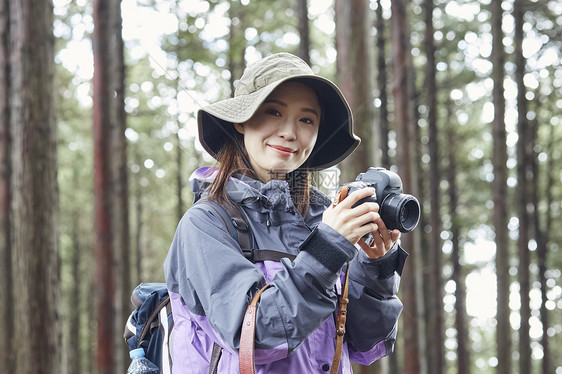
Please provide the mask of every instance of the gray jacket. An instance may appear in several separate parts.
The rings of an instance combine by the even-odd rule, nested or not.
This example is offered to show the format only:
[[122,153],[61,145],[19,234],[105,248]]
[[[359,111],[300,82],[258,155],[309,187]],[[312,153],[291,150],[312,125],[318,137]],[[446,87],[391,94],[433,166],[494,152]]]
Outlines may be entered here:
[[[334,318],[344,265],[350,264],[349,300],[345,342],[340,373],[351,372],[350,359],[366,365],[390,353],[396,338],[397,322],[403,306],[396,296],[406,254],[397,244],[382,258],[370,259],[331,227],[321,223],[322,213],[330,203],[329,199],[315,188],[311,193],[309,213],[304,218],[295,210],[286,181],[273,180],[265,184],[242,175],[236,175],[226,184],[229,198],[241,205],[248,218],[258,248],[282,251],[297,256],[293,263],[286,258],[279,262],[268,261],[253,264],[244,257],[236,240],[232,238],[222,220],[207,204],[195,205],[187,211],[179,224],[164,266],[167,284],[171,297],[175,323],[172,360],[175,373],[205,373],[208,369],[213,343],[218,343],[224,350],[219,365],[219,372],[229,373],[238,371],[238,350],[242,320],[247,306],[256,292],[267,283],[272,284],[260,297],[256,325],[256,369],[258,373],[296,372],[321,373],[329,370],[335,347]],[[190,178],[195,196],[205,196],[209,180],[201,169]]]

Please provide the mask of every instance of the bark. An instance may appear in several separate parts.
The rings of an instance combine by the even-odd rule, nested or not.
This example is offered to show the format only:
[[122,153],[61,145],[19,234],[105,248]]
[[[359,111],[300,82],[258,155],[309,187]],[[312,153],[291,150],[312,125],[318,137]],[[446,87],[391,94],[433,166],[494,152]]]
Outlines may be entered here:
[[377,0],[376,19],[377,38],[376,39],[377,67],[377,78],[380,103],[379,117],[381,160],[381,167],[390,168],[390,160],[388,144],[389,123],[388,116],[387,78],[386,63],[386,51],[385,22],[383,15],[381,0]]
[[112,186],[110,157],[111,147],[110,141],[112,132],[111,124],[112,90],[110,70],[111,64],[111,56],[108,48],[111,44],[110,26],[111,12],[108,2],[101,0],[95,0],[93,4],[94,31],[93,36],[94,68],[93,86],[94,90],[93,110],[94,132],[94,181],[96,232],[96,252],[97,314],[98,325],[97,330],[97,369],[100,374],[114,374],[115,350],[113,338],[115,330],[113,322],[115,311],[115,281],[113,267],[114,249],[112,215],[111,209],[113,201],[111,192]]
[[[136,279],[134,284],[140,284],[143,278],[142,273],[142,252],[143,254],[142,245],[143,221],[143,203],[142,186],[140,182],[141,177],[142,168],[137,175],[137,179],[134,184],[136,185],[135,192],[135,215],[136,219],[135,228],[135,259]],[[135,151],[135,159],[137,164],[140,165],[142,164],[141,156]]]
[[[415,124],[412,120],[409,99],[408,67],[412,58],[409,54],[406,15],[404,3],[400,0],[393,0],[391,4],[392,14],[391,24],[392,28],[392,51],[394,71],[393,91],[395,112],[395,119],[398,143],[399,173],[402,179],[405,192],[417,195],[417,178],[414,161],[415,149]],[[410,254],[406,271],[402,280],[402,287],[404,307],[403,319],[404,331],[404,373],[425,373],[425,365],[422,360],[424,354],[422,341],[424,326],[423,312],[418,295],[422,295],[421,286],[421,263],[418,257],[420,238],[419,231],[403,235],[402,242],[404,248],[408,248]]]
[[[82,324],[81,315],[82,317],[82,309],[80,305],[80,288],[81,282],[77,281],[83,278],[80,271],[81,255],[82,249],[81,245],[79,225],[80,221],[80,214],[78,209],[75,209],[72,214],[72,230],[71,235],[72,239],[71,268],[72,279],[76,280],[71,286],[68,309],[69,313],[68,355],[68,373],[78,373],[82,372],[81,367],[82,363],[80,331]],[[74,184],[78,186],[78,173],[74,169]]]
[[231,97],[234,97],[235,90],[234,83],[236,80],[240,78],[245,67],[245,51],[246,47],[245,30],[245,14],[246,10],[238,1],[230,0],[229,16],[232,20],[229,31],[229,42],[228,61],[230,76]]
[[310,43],[309,28],[308,11],[308,7],[307,0],[298,0],[297,9],[298,28],[299,32],[300,41],[299,45],[298,54],[305,62],[310,65]]
[[352,155],[342,163],[342,180],[354,180],[358,173],[366,171],[369,167],[377,164],[378,137],[371,136],[377,133],[373,119],[373,114],[371,72],[372,68],[371,59],[369,55],[369,45],[370,11],[367,1],[350,1],[336,0],[335,5],[337,64],[337,81],[352,110],[354,118],[354,130],[363,142]]
[[[110,82],[111,86],[111,112],[110,116],[111,136],[111,159],[110,159],[113,207],[112,206],[113,243],[115,262],[114,268],[115,278],[115,312],[114,322],[118,330],[125,324],[130,312],[130,301],[131,287],[129,258],[130,254],[128,191],[127,144],[125,133],[127,125],[127,119],[124,107],[125,89],[125,78],[124,47],[122,35],[121,0],[113,0],[109,2],[111,8],[109,53],[111,60]],[[115,372],[121,373],[126,371],[126,363],[130,362],[127,346],[123,342],[121,334],[115,334],[115,345],[118,349],[115,358]]]
[[[379,114],[380,154],[381,154],[380,162],[380,166],[389,169],[391,165],[389,152],[388,139],[388,134],[390,130],[388,115],[388,106],[387,85],[388,75],[386,67],[386,37],[385,22],[383,15],[381,0],[377,0],[376,17],[376,28],[377,32],[376,43],[377,83],[380,103]],[[394,373],[399,372],[398,354],[394,353],[381,361],[381,368],[380,373]],[[396,345],[396,352],[399,350],[398,345]]]
[[[456,150],[454,146],[462,142],[455,136],[455,132],[452,125],[447,128],[447,144],[449,145],[448,156],[447,178],[449,186],[448,192],[449,200],[449,213],[451,217],[452,252],[451,257],[453,268],[452,278],[456,285],[455,292],[455,320],[454,325],[457,332],[457,368],[458,374],[470,374],[471,370],[469,337],[467,325],[466,300],[466,287],[461,263],[460,230],[459,214],[457,212],[458,201],[457,170]],[[452,124],[452,102],[448,99],[447,106],[447,119],[446,123]]]
[[431,237],[428,260],[429,274],[429,288],[427,313],[429,317],[428,344],[429,352],[428,369],[430,373],[441,373],[445,370],[444,353],[443,310],[442,259],[442,243],[440,237],[441,228],[440,207],[440,166],[437,115],[437,102],[436,69],[433,18],[434,0],[425,0],[425,51],[427,60],[425,85],[428,113],[429,150],[430,158],[429,172],[430,186],[430,215]]
[[[546,273],[548,269],[548,252],[547,248],[550,240],[550,234],[552,227],[552,211],[553,197],[552,186],[555,184],[553,172],[554,168],[554,157],[549,157],[547,164],[544,171],[546,179],[545,204],[547,208],[543,223],[544,227],[540,225],[539,212],[539,198],[538,185],[540,179],[538,161],[537,163],[538,155],[532,158],[533,177],[530,195],[533,208],[532,218],[537,245],[538,278],[540,285],[542,302],[540,308],[540,317],[542,325],[542,335],[540,341],[543,351],[543,358],[541,364],[541,374],[553,373],[555,370],[551,357],[549,338],[547,334],[550,324],[549,312],[546,306],[548,286]],[[554,131],[554,126],[551,125],[549,139],[546,151],[549,156],[553,154],[555,140]],[[536,139],[538,129],[535,123],[532,129],[532,136]]]
[[[184,213],[183,194],[184,183],[183,166],[183,153],[182,149],[181,140],[178,133],[175,138],[176,138],[176,156],[177,174],[176,178],[177,196],[177,217],[179,223]],[[179,121],[178,124],[179,127]]]
[[505,73],[504,69],[505,57],[503,45],[503,33],[501,28],[503,12],[501,6],[502,0],[491,1],[491,15],[493,44],[491,58],[493,66],[492,76],[493,86],[494,119],[492,124],[493,146],[492,160],[494,173],[494,178],[492,186],[494,206],[493,223],[495,230],[497,287],[497,328],[496,335],[498,364],[497,369],[497,374],[512,374],[511,356],[512,344],[510,322],[509,293],[510,280],[509,271],[509,240],[507,230],[507,221],[508,213],[506,201],[507,195],[507,169],[506,165],[507,159],[506,133],[504,121],[505,104],[503,84]]
[[0,320],[4,321],[4,327],[0,331],[0,360],[7,372],[13,372],[14,356],[12,341],[14,331],[13,296],[12,253],[12,241],[11,234],[12,230],[11,215],[11,178],[12,174],[11,155],[10,106],[10,69],[10,5],[9,0],[0,0],[0,257],[2,261],[0,265],[0,281],[3,286],[0,289]]
[[[96,352],[97,346],[97,340],[96,342],[97,332],[94,328],[86,328],[85,339],[87,343],[86,352]],[[97,310],[96,308],[97,302],[95,297],[88,297],[86,305],[86,313],[88,321],[97,321]],[[88,295],[95,295],[98,287],[95,273],[93,270],[86,284],[86,291]],[[85,373],[94,373],[97,363],[97,355],[89,354],[85,358]],[[94,253],[94,250],[90,251]]]
[[527,207],[529,203],[529,166],[533,143],[529,138],[529,124],[527,118],[527,110],[526,89],[524,84],[525,66],[526,61],[523,55],[522,47],[523,41],[524,5],[522,0],[516,0],[514,4],[515,36],[515,61],[516,67],[515,80],[518,88],[517,99],[518,116],[517,171],[518,180],[517,195],[517,201],[519,224],[519,234],[517,242],[519,254],[519,260],[518,277],[520,288],[521,306],[520,311],[521,321],[519,329],[519,373],[527,373],[531,371],[530,322],[531,313],[530,308],[530,255],[528,247],[530,222]]
[[56,149],[57,131],[54,115],[53,92],[54,64],[53,10],[50,2],[18,1],[9,2],[10,12],[11,61],[16,62],[11,65],[11,117],[12,203],[13,223],[13,278],[14,296],[14,331],[13,340],[15,367],[13,372],[25,374],[38,373],[60,373],[62,358],[60,348],[62,344],[59,312],[60,286],[58,220],[57,154]]

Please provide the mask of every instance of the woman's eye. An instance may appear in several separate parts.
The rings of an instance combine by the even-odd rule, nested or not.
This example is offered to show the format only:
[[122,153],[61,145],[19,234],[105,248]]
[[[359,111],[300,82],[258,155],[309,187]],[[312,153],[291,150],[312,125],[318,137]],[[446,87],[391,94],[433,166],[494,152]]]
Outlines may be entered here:
[[307,124],[313,125],[314,123],[314,121],[312,119],[308,118],[304,118],[302,119],[301,120],[301,121]]
[[267,114],[274,116],[280,116],[280,115],[279,111],[278,111],[274,109],[267,109],[266,111],[266,115]]

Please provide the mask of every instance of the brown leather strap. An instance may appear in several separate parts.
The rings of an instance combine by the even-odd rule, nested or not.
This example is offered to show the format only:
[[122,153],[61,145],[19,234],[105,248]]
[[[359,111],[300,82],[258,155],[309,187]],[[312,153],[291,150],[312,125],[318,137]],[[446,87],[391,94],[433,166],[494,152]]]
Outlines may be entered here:
[[[348,295],[349,265],[349,262],[346,268],[344,284],[342,286],[341,295],[339,299],[338,312],[336,318],[336,346],[333,360],[330,372],[330,374],[334,374],[338,373],[341,357],[345,332],[345,327],[347,312],[347,306],[349,302]],[[348,196],[349,186],[343,186],[337,191],[333,205],[335,206]]]
[[[257,303],[263,291],[271,285],[267,284],[254,296],[246,311],[242,327],[240,343],[239,362],[240,374],[255,374],[255,357],[254,353],[255,331],[255,326],[257,307]],[[342,286],[342,293],[339,300],[338,314],[336,320],[336,348],[331,369],[330,374],[334,374],[338,373],[343,346],[343,340],[345,333],[345,326],[348,298],[349,263],[345,273],[345,280]],[[334,206],[347,197],[349,186],[344,186],[337,191]]]
[[347,306],[349,302],[348,295],[349,264],[348,263],[345,274],[345,279],[344,283],[342,287],[342,293],[339,299],[338,312],[336,320],[336,347],[332,364],[330,374],[336,374],[338,371],[340,363],[343,346],[343,341],[345,333],[345,327],[347,312]]
[[261,295],[270,285],[268,284],[261,289],[256,293],[246,311],[242,327],[240,343],[239,358],[239,366],[241,374],[255,374],[255,358],[254,353],[255,331],[255,326],[257,307],[257,303]]

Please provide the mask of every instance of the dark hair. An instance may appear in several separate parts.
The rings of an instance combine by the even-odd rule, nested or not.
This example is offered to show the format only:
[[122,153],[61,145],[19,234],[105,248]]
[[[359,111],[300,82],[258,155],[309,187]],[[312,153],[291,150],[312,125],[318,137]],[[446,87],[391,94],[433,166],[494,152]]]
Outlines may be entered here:
[[[229,139],[223,146],[217,155],[218,167],[218,172],[210,187],[209,198],[221,204],[231,204],[226,191],[226,185],[230,177],[237,172],[259,180],[258,175],[245,163],[244,159],[246,151],[243,144],[243,139],[241,135],[233,139]],[[311,179],[310,172],[305,169],[298,169],[287,174],[287,180],[290,190],[291,198],[299,213],[304,217],[308,211],[310,203],[310,189]]]

